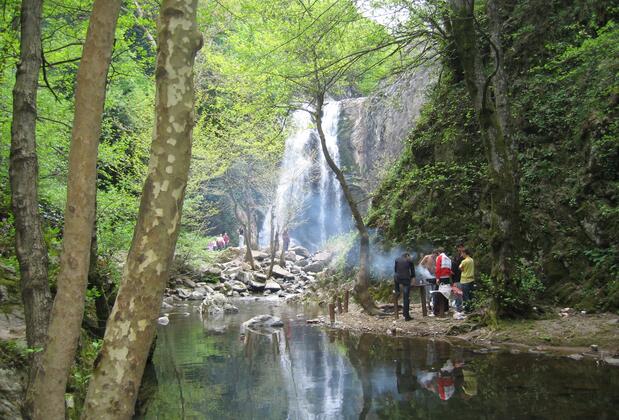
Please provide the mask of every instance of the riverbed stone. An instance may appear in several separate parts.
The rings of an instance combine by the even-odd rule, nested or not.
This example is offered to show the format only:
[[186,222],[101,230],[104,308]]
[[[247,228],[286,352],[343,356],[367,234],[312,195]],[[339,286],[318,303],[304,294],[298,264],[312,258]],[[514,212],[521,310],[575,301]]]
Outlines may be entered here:
[[247,286],[242,282],[237,280],[231,280],[231,281],[227,283],[230,284],[231,287],[234,292],[239,292],[237,293],[243,292],[247,290]]
[[162,316],[158,318],[157,323],[160,325],[164,326],[168,325],[170,321],[169,320],[168,316]]
[[282,289],[282,286],[278,283],[275,281],[271,279],[267,279],[267,280],[265,284],[265,290],[274,291],[278,291]]
[[188,299],[191,295],[190,291],[187,290],[183,288],[177,288],[176,290],[179,297],[184,299]]
[[222,270],[221,276],[227,278],[231,278],[231,279],[235,278],[238,273],[242,271],[241,267],[227,267],[223,272]]
[[236,280],[240,281],[246,284],[249,284],[254,279],[254,275],[250,272],[246,271],[240,271],[236,276]]
[[262,261],[268,258],[269,256],[269,254],[265,252],[259,251],[252,251],[252,255],[256,261]]
[[259,272],[253,272],[255,280],[262,282],[265,282],[267,279],[267,275],[263,273]]
[[259,282],[255,280],[251,280],[248,285],[248,288],[253,291],[261,291],[265,289],[265,283],[263,282]]
[[305,248],[301,246],[293,246],[295,247],[291,247],[289,250],[295,253],[295,254],[304,258],[309,258],[311,254],[308,249]]
[[267,314],[263,314],[265,315],[260,315],[256,316],[245,322],[241,325],[245,328],[270,328],[281,327],[284,325],[280,318]]
[[273,268],[272,272],[275,277],[284,278],[292,278],[295,276],[287,270],[278,265],[274,265]]
[[606,363],[612,366],[619,366],[619,358],[609,357],[607,357],[603,359]]
[[330,253],[326,251],[321,251],[312,256],[312,260],[315,261],[324,261],[329,262],[332,258],[333,255]]
[[321,260],[323,261],[315,261],[301,268],[307,273],[311,272],[316,273],[322,271],[328,265],[328,261],[327,261]]

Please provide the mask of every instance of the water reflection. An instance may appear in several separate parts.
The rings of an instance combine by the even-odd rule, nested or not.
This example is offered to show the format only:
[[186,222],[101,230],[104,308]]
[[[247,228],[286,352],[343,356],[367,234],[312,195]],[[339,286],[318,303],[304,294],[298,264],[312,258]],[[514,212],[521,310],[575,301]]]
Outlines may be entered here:
[[[315,317],[319,309],[286,306],[271,302],[245,300],[236,304],[242,311],[238,315],[201,319],[197,313],[185,318],[172,315],[170,325],[160,328],[151,379],[143,390],[145,396],[152,395],[142,405],[138,418],[155,419],[332,419],[433,418],[444,420],[448,416],[459,418],[613,418],[618,402],[619,369],[605,371],[594,364],[530,355],[493,354],[481,355],[439,340],[393,338],[350,334],[340,331],[326,331],[306,325],[304,316]],[[241,324],[252,316],[265,313],[280,316],[284,322],[284,328],[262,331],[241,331]]]

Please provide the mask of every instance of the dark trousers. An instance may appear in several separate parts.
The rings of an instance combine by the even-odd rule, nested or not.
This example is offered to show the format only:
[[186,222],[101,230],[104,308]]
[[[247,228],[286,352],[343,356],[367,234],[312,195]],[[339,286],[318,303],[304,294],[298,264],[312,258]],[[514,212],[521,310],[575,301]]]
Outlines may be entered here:
[[411,286],[409,281],[405,283],[401,281],[395,281],[395,293],[399,295],[401,288],[403,295],[403,314],[404,318],[410,318],[410,290]]
[[[444,312],[447,312],[449,309],[449,302],[442,293],[433,293],[433,312],[435,316],[439,314],[439,307],[443,307]],[[439,285],[444,284],[450,284],[450,280],[447,278],[442,278],[437,280],[434,290],[439,290]]]
[[472,282],[468,283],[460,283],[460,287],[463,293],[462,299],[464,303],[464,310],[467,312],[471,311],[471,301],[473,297],[473,292],[474,284],[475,283]]

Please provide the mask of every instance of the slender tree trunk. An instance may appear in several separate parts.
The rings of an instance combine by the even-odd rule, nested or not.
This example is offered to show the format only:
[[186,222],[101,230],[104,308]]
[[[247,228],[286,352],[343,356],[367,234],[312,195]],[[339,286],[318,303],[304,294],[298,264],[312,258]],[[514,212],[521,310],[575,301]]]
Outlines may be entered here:
[[112,303],[108,299],[111,293],[111,288],[107,281],[100,273],[98,262],[98,246],[97,235],[96,208],[95,211],[95,219],[93,226],[91,237],[90,256],[90,260],[88,276],[88,287],[96,290],[98,294],[95,298],[96,330],[95,333],[98,338],[103,338],[107,320],[110,314]]
[[[489,189],[491,200],[490,235],[490,246],[492,254],[492,277],[507,290],[514,286],[510,280],[512,272],[512,261],[519,235],[519,208],[517,174],[517,163],[509,131],[509,104],[507,92],[507,82],[503,67],[500,39],[500,24],[497,10],[493,0],[489,0],[488,11],[492,21],[494,35],[489,39],[495,61],[492,74],[486,77],[477,43],[476,26],[474,18],[474,0],[449,0],[453,11],[452,22],[453,35],[459,57],[463,67],[465,82],[475,108],[487,157],[490,179]],[[496,104],[491,99],[489,89],[493,78]],[[497,308],[502,312],[510,308]]]
[[[48,281],[48,257],[46,245],[44,240],[38,208],[38,166],[36,148],[37,85],[41,63],[41,28],[42,0],[22,0],[21,17],[20,60],[17,67],[16,80],[13,92],[13,120],[11,130],[11,143],[9,169],[13,212],[15,219],[16,241],[16,253],[20,268],[22,298],[25,312],[27,343],[30,348],[44,347],[51,305],[51,294]],[[30,383],[40,361],[40,353],[34,353],[32,360]]]
[[275,263],[276,247],[275,243],[277,239],[275,233],[275,228],[274,224],[275,220],[275,216],[274,212],[276,207],[272,204],[271,208],[270,239],[270,256],[271,260],[267,276],[268,278],[272,276],[273,270]]
[[373,314],[377,313],[377,309],[369,292],[369,235],[365,223],[352,194],[343,173],[332,158],[329,153],[326,142],[326,138],[322,126],[322,113],[324,102],[324,95],[319,95],[316,99],[316,110],[313,114],[320,140],[322,152],[328,165],[335,174],[339,182],[346,200],[353,216],[358,233],[360,243],[359,268],[356,277],[354,289],[356,298],[366,312]]
[[252,232],[251,228],[252,224],[251,219],[251,211],[245,208],[244,207],[244,212],[246,216],[247,221],[247,225],[245,231],[246,246],[246,250],[245,261],[249,263],[253,270],[255,270],[255,264],[252,252]]
[[83,317],[85,292],[89,267],[91,235],[94,221],[97,152],[106,87],[106,82],[112,51],[116,24],[120,8],[120,0],[95,0],[77,78],[77,87],[75,99],[75,111],[69,160],[69,170],[63,246],[57,283],[58,289],[52,309],[47,344],[42,357],[42,368],[37,372],[32,392],[26,401],[34,408],[33,415],[34,419],[62,419],[65,415],[65,404],[64,397],[69,371],[73,363]]
[[138,219],[117,298],[108,323],[99,362],[94,371],[89,387],[82,415],[82,419],[131,419],[135,403],[148,354],[156,329],[156,323],[180,227],[181,213],[190,164],[192,130],[194,123],[193,63],[202,41],[196,22],[197,0],[163,0],[161,8],[158,35],[156,114],[156,125],[151,151],[148,175],[143,188]]

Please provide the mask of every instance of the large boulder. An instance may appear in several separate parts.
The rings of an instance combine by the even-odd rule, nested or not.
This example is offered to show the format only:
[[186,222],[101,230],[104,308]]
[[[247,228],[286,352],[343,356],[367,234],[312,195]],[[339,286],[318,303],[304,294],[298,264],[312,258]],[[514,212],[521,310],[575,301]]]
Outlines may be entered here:
[[200,305],[199,309],[200,313],[216,314],[231,313],[237,313],[239,309],[230,304],[227,298],[221,293],[215,292],[204,299]]
[[280,284],[275,281],[271,279],[268,279],[265,284],[264,288],[265,290],[274,291],[278,291],[282,288]]
[[312,256],[312,260],[315,261],[323,261],[330,262],[333,256],[334,255],[326,251],[321,251]]
[[309,258],[311,254],[310,253],[307,249],[301,246],[296,246],[291,248],[288,250],[295,253],[295,254],[304,258]]
[[248,284],[252,281],[254,280],[254,275],[250,272],[246,271],[242,271],[236,274],[236,280],[238,280],[246,284]]
[[284,278],[292,278],[295,276],[287,270],[278,265],[274,265],[273,268],[273,274],[275,277]]
[[240,293],[246,291],[247,291],[247,287],[243,282],[236,280],[232,280],[228,282],[234,292],[236,292]]
[[242,324],[242,329],[266,329],[280,327],[284,325],[280,318],[271,315],[265,314],[256,316],[247,321]]
[[190,295],[188,299],[193,300],[201,300],[205,298],[206,294],[203,290],[194,290]]
[[252,251],[252,255],[254,259],[258,261],[262,261],[268,258],[269,256],[269,254],[265,252],[259,251]]
[[195,288],[196,287],[196,283],[192,280],[186,277],[182,277],[181,280],[184,286],[191,288]]
[[231,279],[235,278],[238,273],[242,271],[242,267],[227,267],[226,269],[222,271],[221,276],[225,278],[229,278]]
[[253,280],[248,284],[248,288],[253,291],[263,291],[265,288],[265,283],[258,282],[258,281]]
[[297,260],[297,254],[291,251],[289,251],[284,254],[285,260],[293,261],[293,262]]
[[190,291],[183,288],[177,288],[176,291],[177,295],[181,298],[183,299],[187,299],[190,298],[191,294],[191,292]]
[[321,271],[328,266],[328,261],[314,261],[309,264],[302,267],[302,270],[306,272],[312,272],[316,273]]

